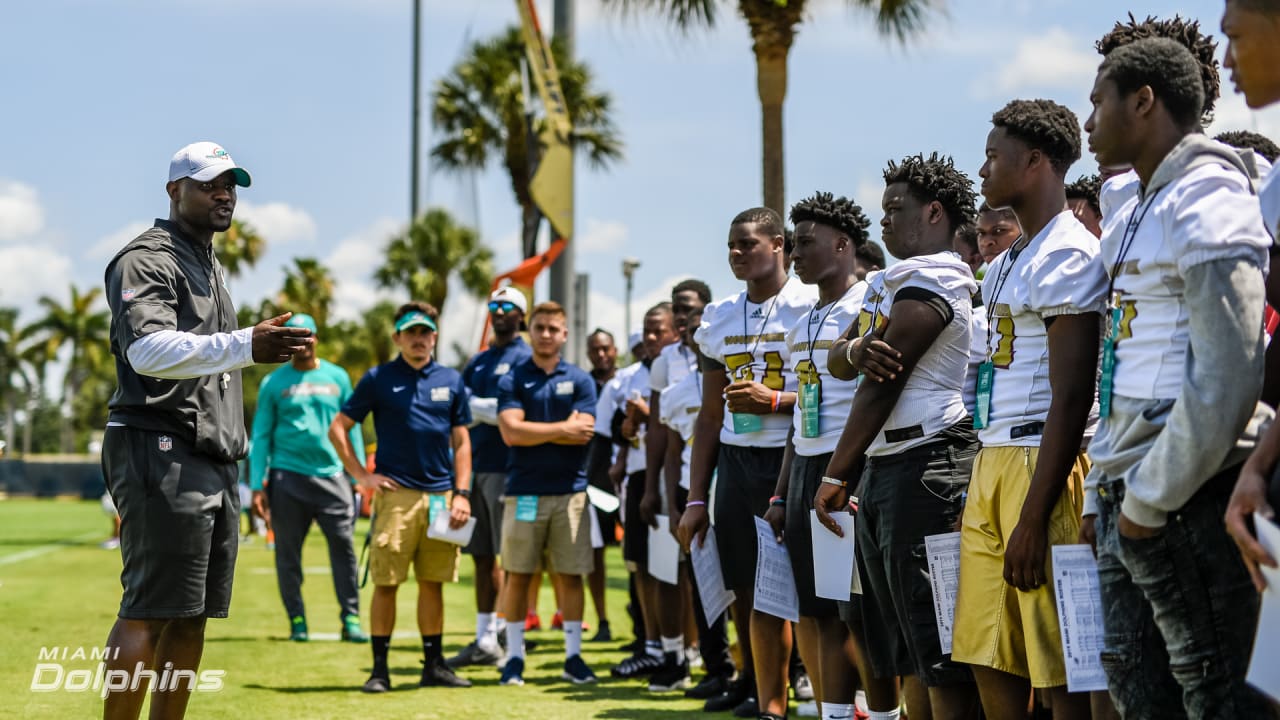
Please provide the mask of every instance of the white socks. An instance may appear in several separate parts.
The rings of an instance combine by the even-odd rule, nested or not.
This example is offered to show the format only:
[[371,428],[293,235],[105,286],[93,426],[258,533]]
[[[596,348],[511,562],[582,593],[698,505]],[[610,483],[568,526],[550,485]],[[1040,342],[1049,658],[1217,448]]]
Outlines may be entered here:
[[869,713],[870,720],[899,720],[901,711],[898,708],[890,711],[880,711],[870,710]]
[[858,690],[855,695],[855,704],[854,702],[855,709],[864,713],[869,714],[869,708],[867,704],[866,695],[863,690]]
[[823,701],[821,705],[822,720],[852,720],[854,713],[852,704],[838,704]]
[[581,653],[582,633],[582,620],[572,621],[566,619],[563,623],[563,630],[565,645],[566,658],[570,658]]
[[507,651],[508,657],[517,658],[525,658],[524,635],[524,627],[523,623],[512,622],[507,624],[506,630],[507,644]]
[[495,613],[477,613],[476,618],[476,636],[475,641],[477,645],[487,649],[492,649],[497,646],[497,625]]
[[665,637],[661,637],[661,648],[664,653],[682,653],[684,650],[684,639],[682,634],[671,638]]

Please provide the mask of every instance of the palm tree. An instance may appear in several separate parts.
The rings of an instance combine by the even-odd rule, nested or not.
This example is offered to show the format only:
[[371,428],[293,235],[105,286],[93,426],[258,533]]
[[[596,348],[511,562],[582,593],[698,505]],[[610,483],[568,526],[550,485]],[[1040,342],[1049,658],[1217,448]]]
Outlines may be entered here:
[[385,261],[375,272],[374,278],[382,288],[403,288],[411,298],[424,300],[443,312],[449,289],[449,278],[456,270],[467,292],[480,297],[488,291],[493,271],[493,252],[480,243],[477,233],[470,228],[457,223],[447,211],[433,207],[418,218],[403,232],[390,240],[385,252]]
[[[783,131],[783,106],[786,94],[788,55],[798,27],[803,21],[807,0],[733,0],[739,14],[747,21],[752,39],[757,71],[757,89],[762,111],[763,181],[764,205],[785,214]],[[848,5],[874,13],[875,24],[879,33],[903,42],[922,31],[930,9],[942,4],[941,0],[847,0]],[[626,10],[641,9],[657,12],[669,18],[677,28],[686,31],[698,26],[710,28],[715,24],[721,6],[731,0],[601,0],[607,4]]]
[[245,271],[251,268],[265,253],[266,241],[253,226],[243,221],[233,219],[228,230],[214,235],[213,240],[214,250],[228,277],[238,277]]
[[[529,240],[540,219],[528,188],[532,173],[527,122],[519,72],[526,47],[519,27],[511,27],[501,35],[474,43],[465,56],[435,87],[432,100],[432,121],[434,129],[444,137],[430,150],[433,157],[446,169],[484,169],[493,158],[500,157],[511,181],[513,193],[522,211],[526,258],[535,253]],[[567,58],[562,43],[553,40],[552,53],[560,74],[561,86],[573,126],[572,143],[576,151],[584,151],[592,167],[600,170],[622,157],[622,141],[612,118],[613,98],[595,87],[592,73],[586,64]],[[533,129],[535,139],[542,128],[540,120]]]
[[345,320],[334,323],[318,347],[320,355],[344,368],[349,374],[354,386],[368,369],[390,360],[396,351],[392,338],[394,315],[399,305],[384,299],[362,314],[359,321]]
[[51,356],[64,346],[70,346],[70,358],[63,382],[61,447],[64,452],[71,452],[73,443],[73,429],[72,425],[73,403],[83,385],[110,357],[110,344],[109,340],[110,314],[107,310],[94,310],[95,305],[102,295],[102,289],[95,287],[83,292],[71,284],[69,304],[63,305],[47,295],[39,298],[38,303],[46,312],[45,316],[27,328],[30,335],[44,344]]
[[309,257],[295,257],[293,268],[286,268],[284,284],[275,301],[275,305],[284,310],[311,315],[322,330],[327,326],[334,297],[335,282],[330,271],[319,260]]
[[3,437],[5,453],[13,453],[16,449],[14,444],[16,427],[17,396],[19,392],[26,393],[29,383],[22,354],[22,331],[18,324],[19,311],[15,308],[0,308],[0,403],[3,407],[4,419],[4,433]]

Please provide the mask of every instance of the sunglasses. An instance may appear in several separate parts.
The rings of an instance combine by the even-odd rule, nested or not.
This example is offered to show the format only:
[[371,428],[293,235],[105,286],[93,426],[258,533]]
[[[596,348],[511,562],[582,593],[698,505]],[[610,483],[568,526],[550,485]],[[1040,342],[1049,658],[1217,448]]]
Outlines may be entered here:
[[500,310],[505,314],[508,314],[518,309],[518,306],[512,302],[508,301],[490,301],[488,304],[488,309],[490,313],[494,313]]

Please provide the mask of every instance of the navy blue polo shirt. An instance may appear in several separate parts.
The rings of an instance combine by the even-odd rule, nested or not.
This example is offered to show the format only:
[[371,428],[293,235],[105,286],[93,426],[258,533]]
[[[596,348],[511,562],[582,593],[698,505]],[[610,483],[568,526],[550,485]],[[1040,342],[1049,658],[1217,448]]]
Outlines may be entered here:
[[[474,397],[485,398],[497,398],[499,382],[511,369],[531,356],[532,350],[518,335],[513,342],[501,347],[492,347],[474,356],[462,372],[463,380]],[[474,473],[506,473],[508,460],[508,449],[503,441],[498,426],[481,422],[471,427],[470,432]]]
[[[526,421],[547,423],[565,421],[575,411],[594,416],[597,397],[594,380],[582,369],[561,360],[550,375],[536,365],[532,357],[517,365],[500,381],[498,392],[498,411],[516,408],[524,409]],[[585,491],[587,484],[585,469],[587,445],[564,445],[546,443],[541,445],[510,448],[506,495],[557,495]]]
[[409,488],[432,492],[442,492],[453,488],[454,474],[451,453],[451,432],[453,427],[467,426],[471,421],[467,390],[458,371],[433,361],[416,371],[398,355],[394,360],[370,369],[359,382],[341,412],[359,423],[372,411],[377,441],[375,472],[384,475]]

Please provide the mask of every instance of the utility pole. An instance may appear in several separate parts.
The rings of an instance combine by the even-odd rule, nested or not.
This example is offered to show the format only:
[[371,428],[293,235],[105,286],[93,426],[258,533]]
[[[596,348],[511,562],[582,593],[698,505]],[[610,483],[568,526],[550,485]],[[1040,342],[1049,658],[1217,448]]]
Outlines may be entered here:
[[412,63],[411,136],[410,218],[411,225],[418,215],[419,192],[420,124],[420,99],[421,95],[420,80],[421,7],[421,0],[413,0]]
[[[550,268],[549,288],[551,300],[558,302],[566,308],[574,308],[579,305],[575,302],[575,259],[577,238],[569,238],[564,250]],[[561,41],[564,47],[566,64],[572,62],[574,54],[574,0],[554,0],[553,11],[553,38]],[[568,358],[575,363],[581,363],[585,355],[584,345],[585,337],[573,338]],[[573,325],[585,328],[588,321],[587,317],[573,318]],[[570,190],[571,197],[575,195],[575,190],[571,185]]]
[[632,257],[623,258],[622,265],[622,273],[624,277],[624,293],[625,297],[624,312],[624,321],[623,336],[628,337],[632,330],[631,310],[634,275],[636,270],[640,267],[641,263],[639,259]]

